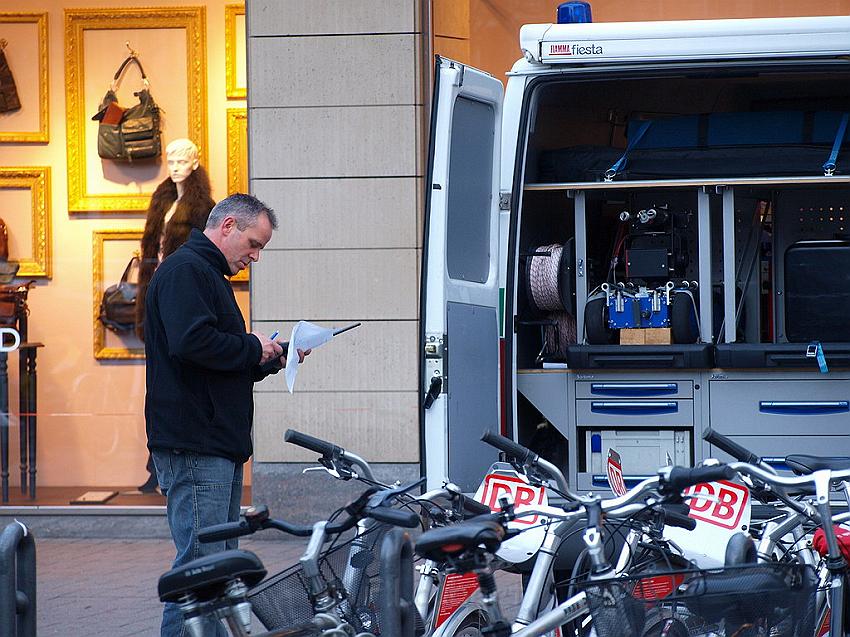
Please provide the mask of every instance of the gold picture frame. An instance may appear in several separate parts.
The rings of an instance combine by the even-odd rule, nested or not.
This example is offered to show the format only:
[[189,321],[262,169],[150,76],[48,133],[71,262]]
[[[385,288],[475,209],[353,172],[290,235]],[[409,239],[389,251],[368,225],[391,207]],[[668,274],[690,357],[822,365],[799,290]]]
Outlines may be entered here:
[[[227,112],[227,182],[228,194],[239,192],[247,192],[249,188],[249,181],[247,171],[247,108],[229,108]],[[245,282],[249,280],[250,266],[230,278],[231,282]]]
[[0,189],[25,189],[31,191],[31,219],[32,229],[31,238],[32,252],[29,258],[11,260],[21,264],[16,276],[20,278],[50,278],[52,274],[52,254],[51,217],[50,209],[51,193],[50,166],[41,167],[0,167]]
[[113,212],[146,211],[152,193],[128,194],[89,194],[86,172],[86,120],[93,114],[86,112],[84,65],[84,37],[86,31],[121,31],[145,29],[186,29],[186,43],[188,135],[199,147],[201,163],[208,166],[207,133],[206,9],[192,6],[127,9],[116,8],[82,9],[65,9],[65,20],[66,64],[65,62],[68,192],[69,212]]
[[[100,313],[100,305],[104,292],[109,285],[104,281],[105,270],[105,243],[111,241],[134,241],[138,246],[143,234],[143,229],[106,229],[93,232],[93,261],[92,265],[93,279],[93,348],[95,360],[114,360],[145,359],[144,347],[116,347],[107,345],[107,329],[99,319]],[[130,336],[135,339],[134,335]]]
[[37,47],[38,51],[38,69],[37,73],[38,81],[38,131],[0,131],[0,143],[45,143],[49,141],[49,119],[48,38],[48,16],[47,12],[35,13],[13,12],[0,12],[0,24],[12,24],[31,23],[35,24],[38,35]]
[[225,8],[225,44],[226,98],[231,99],[246,99],[247,91],[246,86],[237,86],[238,58],[237,53],[239,45],[237,30],[237,24],[238,16],[245,16],[245,4],[227,4]]

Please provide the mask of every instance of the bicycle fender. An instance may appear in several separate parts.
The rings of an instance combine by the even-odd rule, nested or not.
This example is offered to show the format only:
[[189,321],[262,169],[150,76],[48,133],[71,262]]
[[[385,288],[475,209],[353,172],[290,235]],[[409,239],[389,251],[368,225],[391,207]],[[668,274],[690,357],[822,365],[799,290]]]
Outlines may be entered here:
[[483,606],[479,601],[468,601],[463,604],[453,613],[451,617],[447,620],[433,633],[432,637],[452,637],[461,626],[464,621],[476,613],[480,613],[487,617],[486,611]]

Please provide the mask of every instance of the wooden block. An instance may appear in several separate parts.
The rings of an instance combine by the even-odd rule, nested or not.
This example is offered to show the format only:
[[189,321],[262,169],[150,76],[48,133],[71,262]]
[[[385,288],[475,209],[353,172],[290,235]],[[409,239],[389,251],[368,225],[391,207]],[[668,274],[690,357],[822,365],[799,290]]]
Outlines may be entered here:
[[625,328],[619,330],[620,336],[620,345],[641,345],[645,343],[645,337],[644,333],[648,330],[642,329],[631,329]]
[[647,328],[642,330],[645,334],[645,344],[671,344],[671,328]]

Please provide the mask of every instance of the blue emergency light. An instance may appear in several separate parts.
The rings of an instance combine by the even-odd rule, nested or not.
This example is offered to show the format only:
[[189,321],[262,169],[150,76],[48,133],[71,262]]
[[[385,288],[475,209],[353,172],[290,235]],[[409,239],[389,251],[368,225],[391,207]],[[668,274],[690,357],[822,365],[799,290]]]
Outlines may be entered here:
[[557,9],[557,24],[582,23],[588,23],[592,22],[591,7],[589,3],[581,0],[573,0],[560,4]]

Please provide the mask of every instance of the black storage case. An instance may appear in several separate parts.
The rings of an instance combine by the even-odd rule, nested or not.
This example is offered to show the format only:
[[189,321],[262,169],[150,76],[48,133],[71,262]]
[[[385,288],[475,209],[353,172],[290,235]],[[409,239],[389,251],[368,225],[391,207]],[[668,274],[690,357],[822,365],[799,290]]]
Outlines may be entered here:
[[567,363],[571,369],[711,369],[714,365],[714,347],[709,344],[661,344],[657,345],[571,345],[567,347]]
[[[795,369],[815,371],[820,370],[816,358],[806,356],[808,343],[759,344],[731,343],[717,345],[715,353],[717,367],[723,369],[748,369],[771,368]],[[829,369],[850,368],[850,343],[830,343],[822,343],[823,352]]]
[[850,241],[838,240],[801,241],[792,245],[786,250],[784,258],[785,300],[785,334],[788,341],[795,343],[807,343],[813,341],[850,341]]

